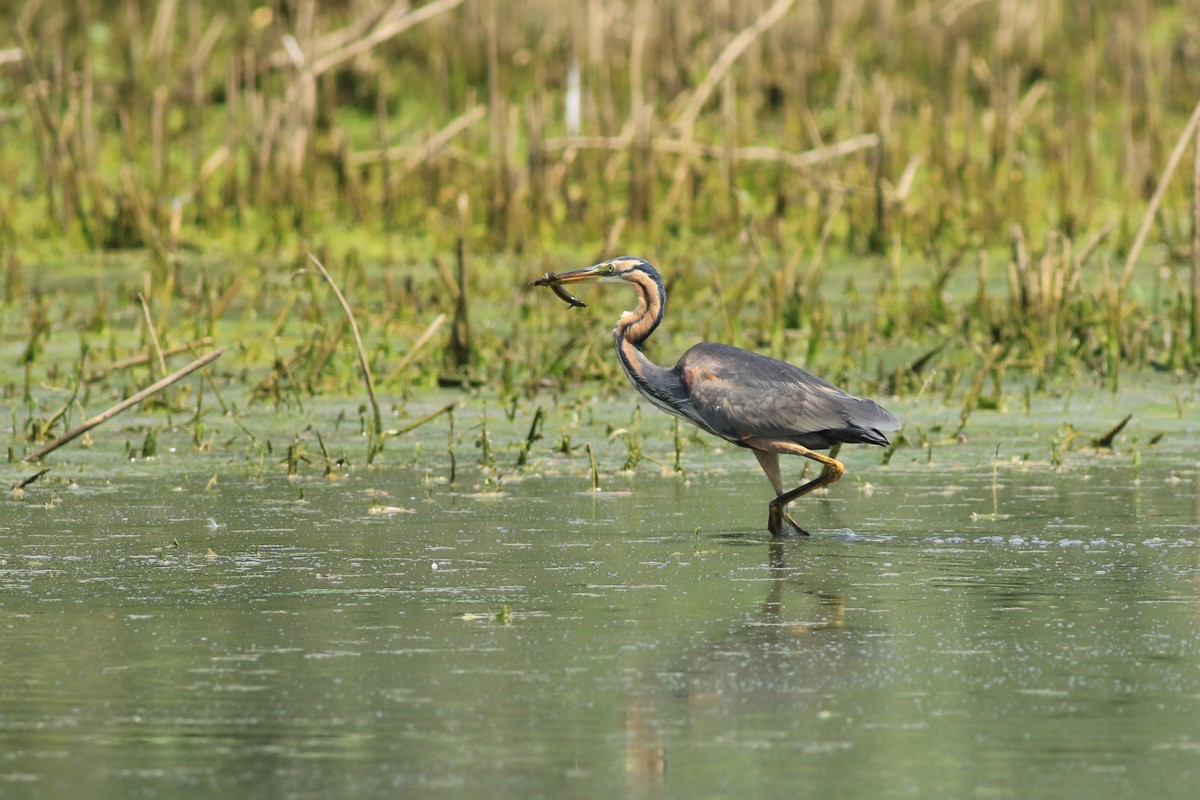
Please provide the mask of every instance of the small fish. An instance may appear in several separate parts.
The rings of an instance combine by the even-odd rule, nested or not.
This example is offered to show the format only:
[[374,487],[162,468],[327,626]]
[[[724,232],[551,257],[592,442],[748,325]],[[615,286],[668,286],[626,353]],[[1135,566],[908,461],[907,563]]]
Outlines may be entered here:
[[562,285],[556,284],[551,286],[551,288],[555,295],[573,307],[586,307],[588,304],[568,293]]
[[586,303],[567,292],[561,284],[552,283],[559,277],[553,272],[545,272],[542,277],[532,282],[533,285],[540,286],[549,286],[556,296],[573,307],[587,307]]

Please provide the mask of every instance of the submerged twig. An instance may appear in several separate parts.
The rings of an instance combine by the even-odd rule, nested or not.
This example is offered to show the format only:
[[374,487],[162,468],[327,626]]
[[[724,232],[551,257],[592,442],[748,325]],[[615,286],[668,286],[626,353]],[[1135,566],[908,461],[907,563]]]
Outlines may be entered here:
[[458,402],[451,402],[442,407],[419,418],[398,429],[390,429],[380,435],[390,437],[399,436],[425,424],[440,415],[451,412],[456,406]]
[[527,464],[528,456],[534,442],[538,439],[542,438],[541,433],[541,429],[544,418],[544,411],[542,407],[538,406],[535,411],[529,430],[524,442],[520,447],[518,457],[516,463],[516,467],[522,467]]
[[594,451],[591,444],[589,442],[586,446],[586,450],[589,460],[591,484],[591,491],[596,492],[600,491],[600,485],[598,469]]
[[51,467],[47,467],[24,479],[12,487],[13,491],[22,490],[39,479],[50,471]]
[[218,358],[227,348],[221,347],[197,359],[178,371],[167,376],[96,416],[90,419],[24,458],[28,462],[36,461],[113,417],[159,392]]
[[1116,436],[1125,428],[1132,418],[1132,412],[1126,416],[1106,433],[1099,437],[1094,438],[1092,441],[1093,446],[1097,448],[1111,449]]

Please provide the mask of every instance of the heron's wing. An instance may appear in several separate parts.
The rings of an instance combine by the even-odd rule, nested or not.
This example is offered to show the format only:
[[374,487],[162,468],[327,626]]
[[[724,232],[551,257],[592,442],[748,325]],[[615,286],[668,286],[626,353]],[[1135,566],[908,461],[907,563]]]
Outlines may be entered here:
[[754,438],[786,439],[810,448],[823,449],[838,442],[886,444],[888,439],[881,432],[900,428],[895,417],[872,401],[855,397],[798,367],[762,355],[721,344],[703,343],[692,347],[679,361],[676,368],[687,390],[693,412],[710,431],[732,441]]

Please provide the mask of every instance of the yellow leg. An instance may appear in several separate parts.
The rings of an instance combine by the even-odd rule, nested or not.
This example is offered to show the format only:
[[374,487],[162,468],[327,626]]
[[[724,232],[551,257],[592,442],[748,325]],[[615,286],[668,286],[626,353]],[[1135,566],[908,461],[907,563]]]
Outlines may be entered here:
[[[784,495],[778,456],[778,452],[754,449],[753,451],[761,467],[771,483],[778,497]],[[810,534],[796,522],[781,505],[777,511],[773,503],[770,511],[768,528],[774,537],[779,538],[785,535],[783,527],[784,522],[790,525],[796,535],[805,536]]]
[[[844,465],[834,457],[839,448],[835,447],[829,456],[788,441],[761,439],[752,439],[745,442],[753,449],[760,464],[776,491],[777,496],[769,505],[769,517],[768,528],[774,538],[784,536],[783,524],[785,520],[801,535],[808,535],[806,531],[797,524],[786,511],[786,506],[791,502],[814,490],[835,482],[841,478],[845,470]],[[805,457],[823,464],[822,471],[816,478],[784,493],[777,457],[780,453]]]

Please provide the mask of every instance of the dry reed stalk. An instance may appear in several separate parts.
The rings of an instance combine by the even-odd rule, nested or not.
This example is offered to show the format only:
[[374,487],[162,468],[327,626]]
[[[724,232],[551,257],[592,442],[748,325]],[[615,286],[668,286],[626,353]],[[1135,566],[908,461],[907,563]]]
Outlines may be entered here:
[[[93,383],[101,380],[111,373],[148,363],[154,357],[148,353],[142,353],[137,355],[116,361],[94,370],[83,378],[85,383]],[[169,357],[210,345],[214,342],[212,337],[205,337],[191,343],[170,348],[162,352],[162,356]]]
[[[240,73],[240,59],[236,56],[228,60],[225,78],[225,133],[223,142],[204,165],[213,164],[213,175],[225,160],[232,157],[236,165],[240,137],[239,124],[240,109],[242,105]],[[221,198],[223,206],[235,208],[240,215],[244,210],[240,189],[239,170],[235,168],[224,170],[224,180],[221,190]],[[202,182],[205,174],[203,166],[198,181]],[[219,160],[213,161],[219,151],[223,153]]]
[[1197,103],[1169,158],[1150,202],[1143,216],[1141,225],[1127,257],[1119,283],[1120,292],[1123,296],[1132,278],[1136,263],[1172,177],[1191,139],[1200,124],[1200,103]]
[[199,167],[192,189],[193,194],[199,194],[204,184],[230,159],[231,151],[228,141],[218,146]]
[[301,213],[310,205],[311,192],[307,191],[304,178],[305,165],[313,154],[317,117],[317,98],[316,75],[313,71],[308,55],[316,22],[316,0],[302,0],[299,5],[293,34],[285,34],[283,38],[285,49],[291,59],[293,69],[287,71],[287,79],[282,104],[277,107],[282,129],[282,136],[279,155],[284,159],[284,191]]
[[423,425],[441,415],[452,412],[457,405],[457,401],[447,404],[399,428],[384,431],[382,435],[386,437],[393,438],[413,430]]
[[544,148],[544,132],[546,112],[544,95],[532,96],[526,98],[526,120],[528,189],[530,196],[529,207],[535,218],[540,218],[547,212],[547,175],[546,154]]
[[982,364],[965,395],[960,414],[960,418],[958,427],[951,436],[951,440],[958,440],[967,425],[970,415],[975,409],[984,384],[990,374],[997,369],[997,362],[1005,351],[1005,346],[998,343],[993,345],[985,356]]
[[[315,43],[317,53],[332,53],[356,42],[366,36],[376,27],[394,22],[411,12],[411,0],[393,0],[390,6],[360,15],[343,28],[321,35]],[[275,67],[283,66],[286,62],[287,56],[283,53],[274,53],[269,63]]]
[[1043,276],[1044,294],[1050,301],[1050,310],[1055,314],[1062,310],[1066,297],[1066,291],[1070,277],[1073,273],[1073,268],[1071,240],[1056,234],[1060,247],[1058,258],[1046,258]]
[[99,207],[100,203],[95,198],[96,187],[98,182],[96,177],[101,138],[97,120],[99,116],[95,110],[96,88],[94,61],[90,48],[84,55],[81,85],[79,89],[80,95],[80,105],[78,131],[76,149],[86,180],[93,192],[93,208]]
[[210,324],[215,324],[216,320],[222,318],[225,312],[240,292],[243,284],[243,275],[235,275],[229,285],[221,295],[211,306],[209,312],[209,316]]
[[740,217],[737,184],[737,165],[736,152],[737,130],[737,103],[736,90],[732,76],[727,73],[722,81],[721,100],[721,112],[723,135],[721,160],[726,196],[730,210],[730,218],[735,220]]
[[1024,311],[1028,310],[1031,303],[1028,275],[1029,271],[1029,262],[1023,229],[1019,223],[1014,223],[1012,227],[1012,244],[1013,254],[1012,269],[1016,271],[1009,274],[1016,277],[1010,279],[1010,289],[1020,308]]
[[[813,281],[820,272],[824,262],[824,256],[828,241],[832,233],[834,224],[845,200],[844,193],[835,193],[822,227],[810,261],[810,268]],[[815,293],[815,281],[812,287]]]
[[180,370],[165,377],[101,413],[91,418],[23,459],[28,462],[35,462],[97,426],[168,387],[195,371],[205,366],[220,356],[227,348],[221,347],[195,360]]
[[316,255],[308,252],[309,258],[329,285],[336,296],[347,318],[354,340],[358,359],[373,415],[374,428],[371,434],[371,441],[368,464],[372,461],[375,452],[378,438],[382,433],[382,418],[376,396],[374,382],[369,363],[353,311],[341,290]]
[[1116,228],[1119,223],[1119,219],[1114,217],[1098,230],[1086,239],[1080,248],[1079,253],[1076,257],[1076,265],[1081,268],[1090,258],[1102,243]]
[[390,372],[387,379],[389,382],[397,378],[408,366],[428,343],[439,329],[445,322],[447,318],[446,313],[439,313],[413,344],[405,355]]
[[154,88],[152,95],[151,128],[151,185],[156,195],[161,195],[166,185],[166,165],[167,135],[165,131],[165,119],[169,97],[167,87],[163,85],[159,85]]
[[[389,135],[388,128],[388,110],[387,101],[388,91],[387,70],[382,70],[378,77],[375,113],[375,134],[380,146],[378,152],[387,153]],[[382,195],[382,210],[383,218],[382,222],[384,230],[390,230],[395,216],[396,201],[392,177],[392,168],[390,159],[384,158],[382,162],[380,179]],[[354,165],[354,153],[350,153],[346,159],[348,167]]]
[[635,23],[630,43],[630,62],[629,77],[630,99],[630,117],[634,118],[641,113],[646,103],[644,88],[644,62],[648,32],[651,28],[650,0],[638,0],[635,10]]
[[411,170],[437,156],[455,138],[488,116],[487,106],[478,105],[461,115],[416,147],[387,147],[351,153],[348,158],[349,165],[356,166],[391,161],[404,160],[406,170]]
[[158,368],[159,374],[166,374],[165,360],[156,329],[154,325],[148,303],[144,292],[138,292],[136,298],[141,308],[144,322]]
[[455,8],[462,4],[465,0],[434,0],[401,17],[385,16],[377,26],[364,36],[353,42],[338,47],[333,51],[319,54],[312,64],[311,71],[314,76],[319,76],[333,68],[368,51],[414,26]]
[[605,238],[600,252],[595,260],[597,262],[613,257],[616,253],[619,243],[627,221],[627,217],[619,217],[609,228],[605,235]]
[[1192,216],[1191,225],[1191,281],[1190,285],[1191,305],[1191,346],[1193,359],[1200,358],[1200,132],[1195,137],[1191,207]]
[[653,176],[652,140],[653,110],[652,106],[643,106],[635,115],[632,121],[633,125],[629,153],[629,195],[627,209],[628,218],[640,222],[647,222],[650,218],[652,202]]
[[[724,48],[697,87],[693,90],[680,112],[672,122],[672,127],[676,130],[685,146],[683,153],[690,156],[692,151],[686,146],[691,144],[694,134],[695,122],[700,112],[724,77],[738,59],[763,33],[781,20],[796,0],[776,0],[754,23],[741,30]],[[691,157],[680,159],[676,167],[672,183],[663,205],[666,213],[670,213],[680,200],[686,180],[691,171]]]
[[441,256],[435,255],[433,261],[436,268],[445,288],[449,293],[451,298],[457,301],[461,293],[458,283],[450,269]]
[[[468,269],[465,251],[465,236],[461,235],[457,238],[456,247],[457,277],[454,282],[457,287],[455,299],[455,310],[448,349],[455,368],[463,371],[470,365],[472,349],[469,319],[468,286]],[[465,201],[460,197],[460,210],[465,220],[466,213]]]
[[[143,246],[152,254],[155,265],[160,271],[164,270],[168,260],[168,254],[160,233],[161,229],[154,218],[152,212],[151,201],[137,184],[134,177],[133,168],[128,162],[121,167],[120,176],[122,191],[121,200],[125,209],[133,219]],[[128,124],[127,116],[122,114],[123,128]]]
[[1030,294],[1034,316],[1042,317],[1052,301],[1048,286],[1048,276],[1053,258],[1053,250],[1048,241],[1045,247],[1037,258],[1035,269],[1027,276],[1030,283]]
[[672,123],[688,139],[699,113],[726,74],[741,55],[765,32],[781,20],[796,0],[777,0],[750,25],[739,32],[722,51]]
[[[878,134],[868,133],[851,138],[835,144],[797,153],[783,150],[773,146],[746,146],[734,148],[732,157],[738,161],[772,162],[797,169],[804,169],[851,154],[876,147],[880,140]],[[543,145],[547,151],[561,151],[598,150],[615,151],[628,150],[634,137],[632,129],[617,136],[607,137],[599,136],[562,137],[546,139]],[[648,144],[653,152],[679,154],[720,160],[725,154],[724,146],[655,136]]]
[[[65,229],[67,222],[67,197],[70,192],[67,185],[68,179],[79,174],[73,166],[70,148],[66,146],[58,123],[47,95],[47,86],[32,54],[33,50],[29,42],[23,24],[15,27],[21,51],[28,55],[19,62],[25,72],[28,85],[24,94],[27,102],[32,108],[33,114],[45,135],[39,138],[39,152],[42,162],[45,181],[45,197],[48,205],[49,216]],[[63,202],[59,203],[56,199],[60,190],[63,195]],[[81,215],[80,221],[86,228],[87,220]]]
[[213,50],[218,41],[227,21],[225,14],[218,12],[212,18],[202,36],[193,46],[189,47],[190,55],[188,60],[187,71],[197,76],[201,74],[203,70],[208,63]]
[[916,176],[922,161],[920,154],[914,154],[909,160],[896,184],[889,193],[889,204],[899,207],[903,205],[910,195]]
[[[178,0],[161,0],[157,5],[156,12],[148,44],[148,52],[151,58],[157,62],[156,67],[166,67],[171,49],[171,36],[178,4]],[[162,78],[165,74],[160,71],[157,77]]]
[[873,253],[884,254],[887,245],[889,220],[887,196],[885,191],[886,177],[890,167],[888,159],[889,152],[888,141],[891,135],[891,120],[894,96],[885,79],[879,79],[877,83],[877,94],[880,105],[878,124],[878,145],[874,151],[874,163],[873,168],[875,228],[870,235],[870,248]]
[[495,229],[502,220],[507,234],[510,184],[508,180],[506,159],[508,131],[506,125],[507,116],[505,99],[501,95],[501,72],[499,60],[499,37],[496,5],[498,0],[486,0],[484,11],[484,26],[487,75],[487,98],[489,145],[490,184],[488,194],[488,215],[490,227]]

